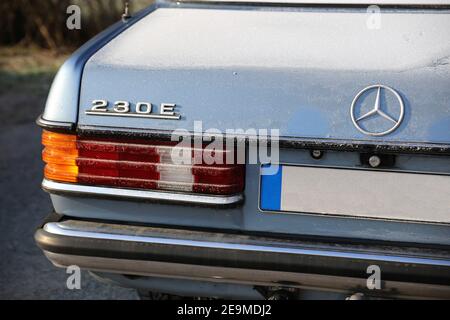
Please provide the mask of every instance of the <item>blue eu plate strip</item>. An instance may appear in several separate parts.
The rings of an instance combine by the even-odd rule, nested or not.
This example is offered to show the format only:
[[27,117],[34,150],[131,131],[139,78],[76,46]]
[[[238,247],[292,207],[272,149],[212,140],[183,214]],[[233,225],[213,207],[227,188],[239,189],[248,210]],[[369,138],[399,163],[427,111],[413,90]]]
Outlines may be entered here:
[[280,210],[281,204],[281,197],[282,175],[282,166],[268,164],[262,165],[261,172],[262,172],[267,168],[271,166],[278,166],[278,169],[276,173],[271,175],[269,174],[267,175],[261,174],[261,182],[260,201],[260,205],[261,209],[266,210]]

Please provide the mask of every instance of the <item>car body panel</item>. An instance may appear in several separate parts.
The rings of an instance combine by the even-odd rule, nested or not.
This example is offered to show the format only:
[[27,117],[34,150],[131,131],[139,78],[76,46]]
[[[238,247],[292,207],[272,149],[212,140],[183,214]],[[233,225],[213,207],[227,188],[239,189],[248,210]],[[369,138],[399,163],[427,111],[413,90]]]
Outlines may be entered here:
[[[375,241],[391,241],[443,245],[450,245],[450,226],[446,224],[436,224],[379,219],[328,216],[311,214],[291,214],[271,212],[266,212],[259,209],[259,179],[260,169],[259,165],[247,165],[246,172],[245,198],[243,203],[233,208],[216,208],[178,204],[170,204],[150,202],[141,202],[109,199],[83,198],[67,195],[52,195],[52,200],[57,212],[69,216],[98,219],[190,227],[208,228],[252,232],[263,232],[302,236],[307,236]],[[318,162],[312,158],[307,150],[282,149],[280,153],[280,162],[313,165],[353,167],[359,165],[359,154],[350,152],[327,152],[322,159]],[[405,170],[414,171],[421,170],[439,172],[450,172],[450,163],[446,157],[438,156],[430,158],[431,156],[406,155],[397,157],[397,166]]]
[[[276,4],[293,5],[297,4],[302,5],[308,4],[323,5],[336,5],[340,4],[345,5],[408,5],[446,5],[450,4],[450,0],[199,0],[202,2],[209,3],[218,3],[222,2],[231,3],[246,3],[265,4],[263,3],[272,4]],[[180,0],[180,2],[190,2],[190,0]]]
[[[382,13],[382,28],[375,30],[368,29],[365,24],[366,11],[356,9],[348,11],[314,9],[264,10],[231,9],[225,10],[160,8],[147,16],[111,41],[96,53],[86,64],[81,86],[79,125],[134,129],[172,130],[179,128],[194,131],[194,121],[202,120],[204,130],[211,128],[220,129],[279,128],[281,137],[296,137],[385,142],[450,143],[450,110],[449,106],[450,88],[450,45],[444,31],[450,28],[447,11],[416,12],[406,11]],[[381,83],[395,88],[403,97],[405,105],[405,118],[398,129],[382,138],[365,135],[357,130],[350,120],[350,106],[355,95],[366,86]],[[156,106],[162,103],[175,103],[182,117],[178,121],[85,115],[94,99],[104,99],[111,102],[120,100],[129,101],[132,105],[139,101],[151,102]],[[381,119],[370,124],[375,128],[382,125]]]
[[[200,132],[210,129],[279,129],[281,150],[275,163],[306,166],[409,172],[450,176],[450,45],[446,31],[450,29],[450,1],[381,0],[381,28],[367,28],[367,6],[375,1],[250,1],[159,2],[127,21],[121,22],[84,46],[63,66],[52,87],[45,111],[37,123],[50,130],[76,133],[82,136],[169,140],[174,129],[196,131],[195,121],[202,121]],[[448,296],[448,249],[450,245],[450,224],[427,221],[428,212],[423,212],[423,221],[410,221],[407,213],[390,218],[386,212],[381,219],[354,216],[266,211],[259,208],[261,162],[245,166],[245,190],[238,195],[241,201],[224,206],[164,200],[130,198],[124,194],[135,189],[126,189],[120,197],[115,187],[102,194],[77,192],[74,184],[72,190],[48,189],[56,213],[36,233],[36,241],[56,266],[76,264],[93,271],[133,274],[134,278],[103,273],[99,275],[126,286],[179,294],[187,292],[213,296],[219,283],[246,285],[244,296],[251,296],[256,287],[288,286],[306,292],[313,287],[344,293],[360,291],[367,281],[367,264],[375,262],[367,258],[352,271],[346,261],[342,265],[342,278],[319,273],[323,265],[332,269],[347,247],[373,256],[377,247],[391,260],[394,247],[404,263],[393,262],[396,275],[387,287],[417,297],[424,292],[424,283],[410,283],[412,248],[416,257],[426,257],[431,251],[440,250],[445,253],[437,259],[439,268],[428,269],[436,286],[426,287],[427,296]],[[246,237],[268,237],[276,240],[282,250],[290,250],[293,242],[329,243],[336,248],[325,262],[307,252],[296,251],[299,266],[313,273],[276,273],[266,270],[239,267],[234,244]],[[383,136],[370,136],[359,131],[352,122],[350,107],[355,96],[364,88],[376,84],[388,85],[398,92],[405,106],[405,117],[396,130]],[[128,101],[134,111],[137,102],[151,102],[156,109],[161,103],[174,103],[181,116],[180,120],[156,119],[86,114],[93,100]],[[242,258],[256,264],[262,256],[274,266],[277,256],[251,246],[252,257],[243,254]],[[362,159],[373,154],[395,159],[388,167],[372,168]],[[209,244],[200,260],[183,261],[205,244],[206,239]],[[160,253],[175,261],[165,262],[143,243],[163,246]],[[395,197],[409,199],[411,185],[398,191]],[[203,292],[188,290],[199,281],[207,283]],[[193,250],[186,250],[192,237],[191,233],[199,234]],[[165,236],[160,238],[145,233],[154,228]],[[234,268],[209,265],[215,259]],[[312,150],[320,150],[324,153],[316,159]],[[57,232],[47,232],[51,226],[57,226]],[[226,258],[217,248],[228,250]],[[383,105],[393,101],[383,96]],[[174,254],[175,245],[181,246],[181,250]],[[96,245],[103,250],[101,256],[95,249]],[[382,123],[374,121],[372,130]],[[93,236],[91,223],[96,225]],[[120,239],[128,243],[123,247]]]
[[[450,66],[447,62],[450,52],[450,45],[444,32],[450,24],[447,10],[398,8],[385,10],[381,29],[372,30],[365,27],[366,11],[358,8],[270,7],[159,3],[140,15],[140,22],[129,26],[106,44],[102,43],[85,65],[81,85],[77,131],[99,133],[107,129],[106,135],[122,132],[128,135],[146,130],[161,132],[169,138],[171,130],[181,128],[192,131],[196,120],[202,120],[202,130],[213,128],[219,129],[278,128],[283,139],[296,139],[296,144],[310,138],[313,142],[333,140],[338,147],[346,141],[354,145],[370,141],[377,149],[381,145],[409,145],[411,151],[420,150],[422,144],[447,146],[450,139]],[[302,213],[294,214],[264,212],[259,209],[259,165],[247,165],[244,203],[226,209],[153,202],[105,199],[61,194],[51,195],[57,213],[76,217],[257,232],[268,232],[295,235],[450,245],[450,227],[445,224],[317,215]],[[383,137],[366,136],[353,126],[350,115],[350,104],[357,92],[366,85],[380,82],[391,86],[400,92],[405,104],[405,119],[397,130]],[[155,105],[162,103],[176,103],[181,120],[167,120],[96,116],[84,114],[94,99],[130,101],[132,105],[139,101],[151,102]],[[291,147],[280,149],[280,162],[290,164],[364,168],[357,152],[328,151],[321,160],[312,159],[308,150],[299,150],[294,142]],[[406,154],[398,157],[392,170],[448,174],[450,170],[448,157]],[[262,29],[265,37],[257,36]]]

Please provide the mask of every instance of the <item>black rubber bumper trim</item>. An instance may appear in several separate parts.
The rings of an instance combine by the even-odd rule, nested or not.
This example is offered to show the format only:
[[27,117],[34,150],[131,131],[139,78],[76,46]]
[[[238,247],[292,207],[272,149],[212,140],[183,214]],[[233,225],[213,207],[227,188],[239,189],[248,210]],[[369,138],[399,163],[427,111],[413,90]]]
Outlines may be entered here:
[[193,246],[188,248],[182,245],[136,242],[75,237],[58,235],[40,229],[35,232],[35,239],[38,245],[42,250],[54,253],[72,255],[134,260],[166,262],[232,268],[243,268],[261,270],[292,272],[350,277],[365,278],[369,276],[366,271],[369,265],[376,265],[380,267],[382,274],[382,280],[445,285],[450,285],[450,267],[438,265],[408,264],[388,261],[352,259],[337,257],[253,251],[244,251],[225,249]]
[[71,133],[75,132],[75,125],[74,123],[66,122],[53,121],[44,119],[42,113],[35,121],[37,125],[46,130],[50,131],[67,133]]

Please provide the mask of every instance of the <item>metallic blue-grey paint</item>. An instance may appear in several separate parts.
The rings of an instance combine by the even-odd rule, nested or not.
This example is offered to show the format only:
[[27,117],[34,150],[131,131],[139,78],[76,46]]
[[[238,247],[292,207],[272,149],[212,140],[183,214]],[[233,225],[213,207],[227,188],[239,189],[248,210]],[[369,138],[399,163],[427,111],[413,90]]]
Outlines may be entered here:
[[[114,39],[95,54],[86,65],[82,83],[79,116],[79,125],[119,127],[124,128],[171,130],[178,128],[193,130],[195,120],[202,120],[204,129],[279,128],[281,136],[288,137],[375,141],[381,144],[387,142],[450,143],[450,46],[446,39],[444,30],[450,28],[449,11],[407,11],[383,13],[381,30],[368,30],[364,24],[365,11],[359,9],[345,10],[290,8],[281,11],[267,9],[255,12],[256,8],[219,10],[211,8],[202,9],[194,8],[170,8],[158,9],[134,26]],[[382,138],[364,135],[355,128],[350,119],[349,109],[354,96],[364,87],[379,83],[392,87],[399,92],[405,103],[405,118],[398,129]],[[94,99],[105,99],[111,102],[119,100],[129,101],[133,107],[137,101],[150,101],[156,106],[164,102],[177,104],[182,117],[180,121],[152,120],[140,118],[124,119],[84,114]],[[375,132],[383,125],[382,118],[368,123]]]
[[[76,122],[79,107],[79,125],[102,126],[130,130],[134,128],[171,130],[177,128],[193,129],[193,120],[203,120],[203,128],[279,128],[283,136],[329,139],[364,140],[382,144],[388,142],[450,143],[450,65],[448,61],[450,53],[445,43],[434,42],[437,47],[442,46],[444,52],[434,56],[426,63],[403,68],[385,63],[385,68],[375,69],[369,65],[365,68],[355,53],[355,70],[344,68],[329,70],[311,69],[299,64],[292,68],[272,65],[256,66],[237,65],[201,67],[191,67],[196,62],[193,50],[204,50],[208,48],[189,48],[192,61],[181,67],[158,67],[148,54],[140,58],[149,60],[147,64],[134,65],[129,55],[116,55],[112,61],[106,61],[108,51],[119,47],[134,30],[130,28],[99,51],[106,43],[122,31],[94,40],[66,63],[55,81],[44,115],[47,120]],[[450,227],[445,225],[298,214],[298,215],[262,212],[258,209],[259,177],[259,165],[248,165],[246,169],[245,201],[242,206],[231,209],[220,209],[186,205],[138,202],[51,195],[56,212],[69,216],[178,226],[216,228],[243,231],[270,232],[299,235],[450,245]],[[393,133],[380,139],[363,135],[352,126],[349,112],[350,104],[355,94],[366,85],[380,83],[396,88],[405,100],[406,112],[405,119],[400,128]],[[86,116],[84,112],[93,99],[124,100],[134,103],[141,100],[155,103],[177,103],[182,116],[181,121],[176,121]],[[280,155],[282,162],[339,166],[359,166],[359,154],[350,152],[329,152],[319,161],[313,160],[307,150],[284,149]],[[401,155],[397,158],[396,169],[450,173],[450,163],[446,157]],[[226,7],[230,11],[278,10],[278,19],[286,12],[325,10],[331,16],[334,9],[270,8],[242,7]],[[420,29],[421,14],[448,15],[448,11],[403,10],[398,16],[411,15],[416,19],[415,30]],[[435,29],[429,24],[423,24],[427,32],[415,35],[433,38],[433,31],[445,33],[445,29]],[[166,63],[177,61],[176,54],[184,55],[186,48],[181,46]],[[340,9],[336,11],[349,17],[362,11]],[[403,40],[412,42],[411,51],[414,55],[414,39],[405,31]],[[280,37],[294,31],[281,23]],[[81,85],[80,104],[78,97],[83,66],[91,55],[93,59],[87,62]],[[126,46],[120,50],[129,50],[131,55],[143,54],[134,48]],[[211,41],[223,40],[223,35],[209,34]],[[156,48],[161,44],[145,38],[149,45]],[[395,28],[380,32],[396,32]],[[171,10],[178,14],[174,3]],[[376,54],[372,52],[372,59],[376,62]],[[390,49],[381,44],[380,50]],[[179,33],[183,33],[183,28],[176,28]]]
[[[309,214],[290,214],[263,212],[258,208],[259,180],[259,165],[247,165],[246,172],[245,199],[243,205],[232,209],[222,209],[197,206],[139,202],[122,200],[88,199],[69,196],[52,195],[52,200],[56,211],[65,215],[77,217],[146,223],[178,226],[215,228],[245,231],[281,233],[308,236],[318,236],[336,238],[345,238],[432,244],[450,245],[450,226],[446,225],[416,223],[396,221],[363,219],[359,218],[324,216]],[[316,165],[324,165],[359,166],[359,153],[343,152],[327,152],[321,160],[314,160],[306,150],[285,149],[279,154],[282,162]],[[414,171],[419,170],[435,172],[450,172],[450,163],[446,157],[412,156],[405,155],[397,157],[396,168]]]

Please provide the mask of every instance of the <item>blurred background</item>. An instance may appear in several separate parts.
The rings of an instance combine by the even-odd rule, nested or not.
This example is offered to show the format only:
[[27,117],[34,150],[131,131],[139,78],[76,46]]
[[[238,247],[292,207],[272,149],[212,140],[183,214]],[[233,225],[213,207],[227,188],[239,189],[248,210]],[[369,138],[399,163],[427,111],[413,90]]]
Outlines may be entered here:
[[[59,67],[70,54],[85,42],[110,25],[121,19],[125,0],[0,0],[0,11],[3,15],[0,19],[0,123],[0,299],[134,299],[138,296],[134,291],[97,282],[87,273],[82,273],[81,290],[69,290],[66,286],[67,275],[64,269],[54,268],[34,243],[33,236],[35,230],[52,208],[48,195],[40,189],[43,166],[41,159],[40,129],[33,122],[43,110],[48,91],[54,76]],[[66,27],[66,22],[70,15],[66,9],[71,5],[79,6],[81,13],[80,20],[82,28],[70,30]],[[152,0],[130,0],[129,5],[131,14],[151,4]]]
[[[0,11],[2,15],[0,22],[0,97],[1,106],[7,104],[8,108],[2,107],[1,124],[10,123],[19,119],[24,120],[35,119],[41,110],[53,77],[58,68],[71,52],[107,27],[120,19],[124,9],[125,0],[1,0],[0,5]],[[81,28],[70,30],[66,27],[66,22],[70,15],[67,12],[67,8],[72,5],[77,5],[81,11]],[[133,13],[151,4],[153,0],[129,0],[130,13]],[[33,104],[32,109],[15,107],[25,104]],[[20,94],[16,95],[19,89]],[[26,97],[22,94],[26,92]]]

